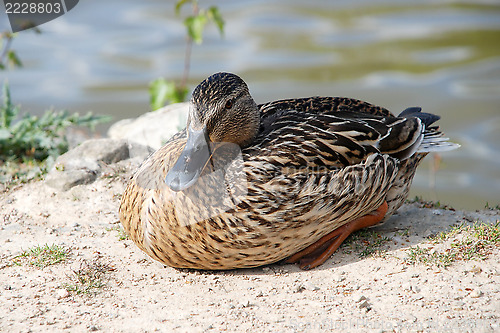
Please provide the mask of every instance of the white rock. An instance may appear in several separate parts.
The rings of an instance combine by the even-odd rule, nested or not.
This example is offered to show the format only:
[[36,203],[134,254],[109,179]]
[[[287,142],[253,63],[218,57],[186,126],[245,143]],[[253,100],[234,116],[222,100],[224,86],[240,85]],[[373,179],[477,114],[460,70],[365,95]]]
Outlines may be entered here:
[[238,304],[238,307],[242,308],[246,308],[251,306],[252,304],[251,305],[250,300],[247,299],[242,301]]
[[60,289],[56,291],[57,300],[58,299],[62,299],[67,297],[71,295],[70,294],[66,289]]
[[186,126],[187,118],[189,107],[189,103],[180,103],[170,105],[152,112],[148,112],[134,119],[124,119],[112,125],[108,131],[108,136],[113,139],[124,139],[139,143],[157,149],[161,147],[170,137]]
[[294,292],[296,293],[303,292],[301,291],[305,290],[305,288],[303,284],[297,284],[294,289]]
[[477,289],[472,290],[470,294],[468,295],[472,298],[478,298],[482,296],[483,294],[483,293],[480,289],[476,288]]
[[319,290],[320,288],[316,286],[309,282],[305,282],[303,285],[306,290],[313,291]]
[[337,274],[336,274],[332,276],[332,280],[335,282],[341,282],[345,280],[346,278],[344,276]]

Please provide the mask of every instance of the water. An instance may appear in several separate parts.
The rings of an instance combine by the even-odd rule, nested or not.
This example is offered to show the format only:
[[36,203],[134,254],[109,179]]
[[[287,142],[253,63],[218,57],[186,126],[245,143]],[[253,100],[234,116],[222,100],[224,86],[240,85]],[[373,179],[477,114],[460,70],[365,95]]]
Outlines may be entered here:
[[[500,202],[500,1],[391,1],[375,0],[326,2],[321,0],[297,1],[201,1],[201,7],[217,5],[226,21],[225,35],[221,39],[215,27],[207,27],[204,43],[193,48],[192,65],[189,83],[191,88],[212,72],[229,71],[239,74],[246,80],[257,103],[275,99],[316,95],[345,96],[361,99],[386,107],[396,113],[409,106],[421,106],[425,110],[442,116],[441,127],[452,140],[462,145],[462,149],[442,154],[439,168],[433,173],[431,166],[437,159],[430,155],[417,172],[411,194],[453,205],[458,208],[479,209],[488,204],[493,207]],[[97,113],[114,115],[114,120],[138,116],[148,110],[148,82],[160,76],[178,80],[182,76],[185,44],[183,21],[175,16],[173,1],[83,0],[68,14],[42,26],[43,35],[22,31],[12,44],[25,64],[23,68],[0,73],[2,81],[8,77],[14,100],[31,113],[41,113],[49,107],[81,112],[92,110]],[[6,16],[1,10],[0,29],[7,28]]]

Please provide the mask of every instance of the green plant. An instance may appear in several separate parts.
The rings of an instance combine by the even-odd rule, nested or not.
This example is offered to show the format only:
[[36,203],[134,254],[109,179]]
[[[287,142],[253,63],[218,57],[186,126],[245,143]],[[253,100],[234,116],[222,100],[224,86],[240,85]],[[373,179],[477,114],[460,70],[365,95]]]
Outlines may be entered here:
[[486,202],[485,207],[485,209],[492,210],[500,210],[500,204],[496,204],[495,206],[490,206],[489,202]]
[[[8,85],[6,81],[3,85],[0,104],[0,183],[7,188],[12,184],[23,182],[41,177],[48,169],[57,156],[67,151],[68,147],[68,142],[65,134],[68,127],[73,126],[84,126],[93,130],[96,124],[110,121],[110,116],[96,116],[89,112],[84,117],[76,113],[71,115],[66,111],[60,111],[48,110],[40,117],[28,114],[21,116],[19,107],[12,103]],[[1,32],[0,37],[0,70],[4,70],[10,67],[22,67],[22,63],[15,51],[11,49],[12,43],[16,35],[9,32]],[[41,33],[37,27],[31,29],[37,33]]]
[[162,78],[159,78],[151,82],[149,91],[150,93],[150,104],[153,111],[164,106],[167,102],[176,103],[184,101],[188,91],[186,85],[189,74],[191,53],[193,42],[200,45],[203,41],[203,32],[207,23],[212,22],[216,25],[221,35],[224,33],[224,21],[217,7],[213,6],[207,9],[200,8],[197,0],[178,0],[175,7],[176,15],[180,15],[181,8],[189,2],[192,6],[192,15],[188,16],[184,21],[187,30],[185,58],[184,59],[184,72],[180,83]]
[[469,225],[463,223],[456,226],[446,233],[440,233],[430,240],[431,245],[423,247],[418,246],[407,248],[407,257],[404,262],[411,265],[422,264],[432,266],[446,267],[457,261],[465,261],[475,259],[485,259],[491,254],[493,249],[500,246],[500,220],[493,224],[481,223],[476,223]]
[[62,246],[55,244],[51,245],[46,244],[42,246],[36,246],[29,249],[16,256],[12,259],[15,264],[20,265],[26,263],[31,266],[35,266],[39,268],[44,268],[48,266],[53,265],[57,263],[65,261],[68,257],[70,253],[68,249]]
[[105,229],[108,231],[113,231],[113,230],[117,231],[117,237],[119,241],[123,241],[124,240],[129,239],[129,237],[127,233],[125,231],[121,226],[118,225],[110,228]]
[[28,114],[18,119],[19,115],[19,108],[12,103],[8,84],[5,83],[2,90],[2,96],[3,102],[0,108],[0,158],[7,160],[12,160],[21,161],[26,158],[34,159],[40,161],[45,159],[50,156],[55,157],[65,152],[68,148],[68,142],[64,135],[64,131],[70,126],[85,126],[93,130],[96,124],[110,120],[109,116],[96,116],[89,112],[82,117],[78,113],[70,114],[66,111],[58,111],[48,110],[40,117]]
[[9,87],[5,82],[2,91],[2,101],[0,105],[0,180],[5,183],[15,180],[25,181],[39,177],[45,173],[57,156],[67,151],[69,144],[65,134],[68,127],[73,126],[85,126],[94,131],[94,125],[109,121],[111,117],[94,115],[90,112],[82,116],[77,113],[70,114],[66,111],[60,111],[48,110],[40,117],[28,114],[20,117],[20,109],[12,103]]
[[11,49],[12,42],[16,34],[8,32],[9,31],[5,31],[0,34],[0,69],[5,69],[8,67],[22,67],[22,64],[20,60],[15,51]]

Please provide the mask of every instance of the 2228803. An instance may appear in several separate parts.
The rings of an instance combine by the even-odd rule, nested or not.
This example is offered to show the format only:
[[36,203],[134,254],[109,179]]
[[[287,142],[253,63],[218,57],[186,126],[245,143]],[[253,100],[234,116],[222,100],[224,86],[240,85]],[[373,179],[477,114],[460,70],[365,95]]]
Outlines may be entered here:
[[5,5],[6,10],[6,14],[56,14],[60,13],[62,9],[61,7],[61,3],[49,3],[51,2],[43,3],[31,3],[23,2],[19,3],[15,2],[14,3],[6,2]]

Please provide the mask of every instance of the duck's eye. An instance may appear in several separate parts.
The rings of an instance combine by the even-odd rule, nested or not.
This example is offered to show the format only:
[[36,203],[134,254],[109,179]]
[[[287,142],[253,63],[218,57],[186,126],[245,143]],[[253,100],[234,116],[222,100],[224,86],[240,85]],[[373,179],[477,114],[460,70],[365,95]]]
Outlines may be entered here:
[[227,109],[229,109],[233,106],[233,102],[232,100],[228,100],[225,105],[226,110]]

